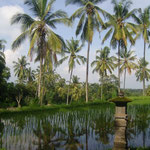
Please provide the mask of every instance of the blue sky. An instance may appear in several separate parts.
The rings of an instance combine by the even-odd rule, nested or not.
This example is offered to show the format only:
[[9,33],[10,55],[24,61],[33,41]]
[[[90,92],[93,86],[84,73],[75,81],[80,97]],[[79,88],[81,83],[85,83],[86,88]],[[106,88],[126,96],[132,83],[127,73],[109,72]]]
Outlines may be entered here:
[[[1,20],[0,27],[0,39],[5,39],[7,40],[7,44],[5,53],[6,57],[6,62],[8,67],[11,68],[11,72],[12,76],[9,81],[13,81],[17,78],[14,77],[13,70],[13,61],[17,61],[17,58],[21,56],[22,55],[27,55],[29,44],[27,40],[17,51],[13,52],[11,49],[11,44],[20,33],[20,27],[19,25],[15,25],[11,26],[10,23],[10,19],[16,12],[26,13],[30,14],[31,13],[28,9],[28,7],[23,5],[23,0],[0,0],[0,16]],[[72,37],[79,39],[81,37],[76,37],[75,34],[76,25],[78,21],[79,20],[76,20],[73,26],[69,28],[63,25],[59,25],[57,26],[57,30],[55,30],[55,32],[62,36],[64,40],[68,40]],[[101,48],[105,46],[109,46],[109,40],[103,45],[101,45],[101,40],[104,36],[105,32],[102,32],[100,38],[99,37],[98,33],[95,33],[90,53],[90,64],[95,58],[96,54],[96,50]],[[78,8],[78,6],[72,5],[66,7],[65,4],[65,0],[56,0],[55,4],[54,5],[54,11],[60,9],[61,9],[67,12],[69,16]],[[142,88],[142,83],[136,81],[136,78],[133,71],[132,75],[127,75],[127,79],[126,86],[128,88]],[[137,56],[139,58],[143,57],[143,43],[142,39],[139,39],[136,43],[136,45],[132,48]],[[132,0],[133,4],[130,9],[137,8],[143,8],[147,7],[150,3],[149,0]],[[86,67],[82,65],[82,66],[77,65],[74,74],[79,76],[81,81],[85,81],[85,71]],[[68,68],[68,67],[67,63],[65,63],[57,69],[58,74],[59,73],[67,80],[69,79]],[[111,0],[107,0],[104,2],[99,4],[99,7],[111,13],[113,12],[113,7],[111,3]],[[98,83],[99,78],[98,74],[92,74],[92,68],[90,68],[89,79],[90,83],[96,82]],[[87,48],[86,43],[85,46],[80,54],[86,56]],[[150,58],[150,51],[148,48],[146,54],[146,58],[149,62]],[[31,62],[31,66],[34,70],[38,64],[34,64],[34,62]],[[114,55],[117,51],[112,49],[111,51],[111,55]],[[115,71],[116,76],[117,75],[117,71]],[[123,77],[122,80],[123,82]],[[148,82],[147,85],[149,84]]]

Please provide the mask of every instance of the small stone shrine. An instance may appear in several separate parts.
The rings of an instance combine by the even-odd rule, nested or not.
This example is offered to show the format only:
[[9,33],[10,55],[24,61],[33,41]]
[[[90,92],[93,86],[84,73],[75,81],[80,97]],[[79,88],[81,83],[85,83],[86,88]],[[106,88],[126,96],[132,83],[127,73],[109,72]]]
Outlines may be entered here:
[[116,107],[115,114],[115,132],[114,145],[113,150],[127,150],[127,140],[126,136],[127,120],[127,103],[132,101],[130,99],[126,98],[122,95],[123,96],[118,95],[120,96],[116,98],[109,101],[115,103]]

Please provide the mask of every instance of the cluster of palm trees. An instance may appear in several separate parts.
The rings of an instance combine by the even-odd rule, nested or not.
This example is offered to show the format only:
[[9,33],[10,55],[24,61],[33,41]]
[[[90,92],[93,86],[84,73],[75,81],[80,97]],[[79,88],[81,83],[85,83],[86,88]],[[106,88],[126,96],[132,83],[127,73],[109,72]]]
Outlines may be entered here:
[[18,82],[21,84],[23,84],[26,80],[29,84],[30,83],[33,81],[34,81],[35,77],[35,72],[36,74],[35,70],[32,70],[30,66],[29,69],[27,66],[31,63],[28,63],[26,57],[24,56],[23,55],[20,59],[19,57],[17,62],[13,61],[14,67],[15,76],[18,78]]
[[[150,7],[146,8],[143,12],[141,9],[134,9],[130,11],[129,10],[132,3],[130,0],[120,0],[119,2],[116,0],[112,0],[112,3],[114,10],[112,15],[99,7],[98,4],[105,0],[66,0],[66,5],[77,5],[81,7],[78,9],[68,18],[67,13],[61,10],[53,12],[52,7],[55,1],[56,0],[25,0],[25,4],[28,5],[29,9],[32,11],[33,15],[23,14],[16,14],[12,19],[11,24],[20,23],[22,27],[22,34],[13,42],[12,47],[14,49],[18,48],[27,37],[29,38],[30,42],[30,46],[28,54],[32,59],[33,54],[36,54],[36,58],[35,60],[40,62],[39,76],[38,87],[38,96],[41,100],[42,87],[44,83],[43,73],[53,69],[56,64],[61,64],[64,60],[69,59],[70,84],[76,61],[78,64],[86,62],[86,102],[88,102],[88,86],[89,64],[89,57],[90,47],[92,43],[94,34],[96,32],[100,33],[104,30],[108,30],[102,41],[103,44],[105,41],[110,39],[110,45],[114,48],[118,48],[118,56],[117,60],[118,74],[118,93],[120,93],[120,78],[122,70],[125,70],[124,73],[126,77],[126,71],[131,74],[131,70],[135,68],[136,64],[132,62],[135,60],[135,56],[132,56],[133,52],[127,50],[129,44],[134,45],[137,39],[142,35],[144,42],[144,56],[139,62],[140,65],[142,65],[143,73],[143,77],[138,79],[143,81],[143,95],[145,95],[145,79],[148,79],[149,70],[147,70],[147,63],[145,59],[145,55],[147,43],[149,43],[150,13]],[[79,41],[73,39],[66,44],[60,36],[53,31],[56,27],[56,23],[62,23],[69,26],[74,22],[76,18],[80,18],[76,29],[76,36],[80,35],[83,43],[87,41],[88,47],[87,54],[87,58],[80,56],[76,54],[82,49],[82,45],[79,45]],[[92,64],[92,66],[96,65],[94,71],[98,72],[102,78],[107,75],[107,72],[112,73],[115,64],[113,62],[111,57],[109,57],[109,48],[105,46],[104,50],[100,50],[100,55],[96,56],[96,60]],[[57,55],[65,53],[70,54],[59,61],[57,61]],[[139,76],[141,69],[136,73],[136,76]],[[106,18],[106,22],[103,21],[103,18]],[[134,19],[136,22],[129,22]],[[69,87],[68,89],[68,96],[69,94]],[[67,105],[68,103],[68,97],[67,99]]]

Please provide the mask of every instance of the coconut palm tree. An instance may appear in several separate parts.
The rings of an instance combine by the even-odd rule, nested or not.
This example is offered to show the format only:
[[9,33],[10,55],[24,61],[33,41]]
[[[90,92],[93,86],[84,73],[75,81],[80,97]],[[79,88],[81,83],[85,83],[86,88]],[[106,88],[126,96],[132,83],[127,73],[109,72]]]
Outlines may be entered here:
[[18,58],[18,62],[13,61],[14,67],[15,76],[17,76],[19,81],[19,83],[23,83],[26,78],[27,69],[27,65],[29,65],[29,62],[28,64],[25,56],[20,57],[22,58]]
[[[139,12],[139,16],[138,17],[135,15],[133,15],[134,19],[139,26],[140,31],[140,35],[142,36],[144,43],[144,52],[143,50],[144,54],[143,55],[144,61],[146,61],[145,58],[147,43],[149,43],[150,27],[150,6],[146,8],[142,11],[140,8]],[[143,79],[144,93],[145,91],[145,78]],[[145,77],[145,75],[143,76]],[[143,94],[145,95],[145,93]]]
[[1,52],[0,50],[0,63],[3,65],[5,65],[5,57],[4,52]]
[[[6,41],[4,40],[0,40],[0,61],[1,69],[4,67],[1,67],[5,65],[5,57],[4,52]],[[2,51],[1,52],[1,50],[2,50]]]
[[73,101],[71,100],[78,101],[80,99],[83,94],[84,90],[84,88],[82,86],[81,82],[79,82],[80,78],[78,76],[74,76],[74,74],[72,78],[71,91],[71,99],[70,103]]
[[66,46],[66,50],[64,51],[67,55],[68,53],[68,56],[66,56],[60,60],[58,61],[58,65],[63,63],[66,60],[68,60],[69,69],[70,77],[68,89],[67,100],[66,104],[68,105],[69,101],[70,86],[72,78],[74,67],[75,69],[76,63],[80,65],[82,64],[80,63],[84,64],[86,62],[86,58],[83,56],[77,54],[82,50],[83,45],[79,45],[80,41],[78,40],[74,40],[73,38],[69,41],[67,40]]
[[5,44],[8,43],[4,40],[0,40],[0,51],[1,49],[4,53],[5,48]]
[[96,56],[96,60],[95,60],[91,63],[91,67],[92,67],[96,66],[95,67],[93,71],[93,73],[96,72],[98,72],[101,78],[101,100],[103,96],[103,81],[104,77],[108,75],[108,71],[111,75],[115,67],[115,65],[113,61],[113,57],[111,57],[113,56],[109,57],[110,52],[110,48],[106,46],[103,49],[95,51],[98,53],[99,53],[101,54]]
[[[5,60],[5,57],[4,53],[5,45],[6,41],[4,40],[0,40],[0,75],[1,75],[5,67],[5,62],[6,64]],[[1,50],[2,50],[2,51],[1,52]]]
[[66,19],[67,15],[64,11],[60,10],[58,10],[55,12],[52,11],[53,5],[55,1],[56,0],[25,0],[25,2],[24,2],[29,8],[32,11],[34,18],[27,14],[18,14],[14,15],[11,22],[12,24],[21,23],[22,27],[22,34],[13,42],[12,47],[14,49],[18,48],[26,38],[27,37],[29,37],[30,41],[30,47],[28,53],[31,58],[34,52],[38,53],[37,54],[37,57],[39,57],[40,65],[39,79],[38,88],[38,97],[40,98],[41,89],[42,75],[42,71],[44,60],[46,56],[48,51],[53,52],[51,51],[59,52],[63,49],[64,45],[64,43],[61,37],[54,32],[53,29],[56,29],[56,24],[59,23],[64,23],[68,22],[68,19]]
[[126,75],[126,70],[131,76],[132,70],[135,70],[137,67],[136,62],[135,64],[136,56],[137,55],[133,55],[134,53],[134,51],[129,50],[128,52],[126,48],[125,50],[122,50],[120,54],[121,59],[120,60],[120,70],[122,74],[124,71],[124,91],[125,89]]
[[76,18],[80,18],[78,25],[77,24],[76,35],[77,35],[81,34],[81,38],[83,41],[87,41],[88,45],[87,56],[86,76],[86,102],[88,102],[88,84],[89,66],[89,57],[90,47],[93,40],[94,31],[97,30],[99,32],[100,32],[100,28],[99,27],[104,24],[101,17],[100,18],[99,12],[103,13],[104,15],[104,11],[96,5],[102,2],[105,0],[84,0],[86,1],[80,0],[66,0],[66,4],[79,4],[81,7],[72,14],[71,19],[73,22]]
[[138,63],[138,67],[137,70],[135,74],[137,78],[137,81],[143,82],[143,96],[145,96],[145,91],[144,86],[145,86],[144,82],[145,78],[148,82],[150,78],[150,69],[147,68],[149,63],[148,62],[143,59],[145,58],[141,58]]
[[32,70],[30,66],[29,68],[26,69],[26,74],[27,82],[30,83],[34,81],[35,79],[35,70]]
[[110,44],[113,48],[117,48],[118,46],[118,77],[119,81],[118,86],[118,93],[120,93],[120,52],[121,48],[123,48],[127,47],[127,40],[129,40],[132,45],[135,43],[135,39],[133,36],[133,35],[138,33],[136,29],[138,27],[132,23],[128,22],[128,19],[132,17],[132,16],[136,11],[136,9],[129,11],[130,5],[131,7],[132,2],[128,0],[122,0],[119,2],[116,1],[118,0],[112,0],[112,4],[114,5],[114,14],[112,15],[108,13],[107,14],[109,20],[105,23],[106,29],[109,29],[105,36],[104,37],[102,41],[103,44],[111,35],[111,39]]

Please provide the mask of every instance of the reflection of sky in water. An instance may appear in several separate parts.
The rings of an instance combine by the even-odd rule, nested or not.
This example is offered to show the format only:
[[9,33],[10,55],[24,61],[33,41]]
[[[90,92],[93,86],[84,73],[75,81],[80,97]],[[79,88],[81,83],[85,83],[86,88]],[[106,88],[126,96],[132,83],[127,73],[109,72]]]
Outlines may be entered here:
[[128,146],[133,148],[137,148],[141,147],[150,148],[150,114],[149,110],[150,110],[148,106],[136,106],[131,109],[129,109],[129,116],[130,120],[129,118],[128,131]]
[[[86,108],[85,110],[77,110],[62,112],[59,111],[54,113],[50,112],[44,112],[33,114],[19,115],[9,116],[5,116],[1,119],[5,126],[3,132],[2,143],[1,147],[5,148],[8,150],[46,150],[52,149],[52,146],[59,150],[67,149],[68,145],[68,149],[77,150],[81,149],[86,150],[88,146],[88,148],[88,150],[105,150],[109,149],[113,147],[114,133],[114,114],[113,109],[108,106],[102,106]],[[57,140],[60,142],[48,142]],[[72,144],[66,145],[67,141]],[[52,136],[51,140],[48,139]],[[87,137],[88,139],[88,145],[87,144]],[[51,144],[51,147],[48,146]]]
[[[68,143],[68,150],[86,150],[88,146],[88,149],[89,150],[107,150],[113,148],[114,134],[114,112],[112,108],[107,106],[100,106],[96,107],[92,107],[81,110],[80,109],[61,112],[62,111],[50,112],[44,112],[36,113],[32,114],[32,113],[20,115],[16,115],[6,116],[2,117],[1,121],[4,125],[3,133],[0,129],[0,136],[2,134],[2,146],[0,138],[0,147],[6,148],[8,150],[52,150],[52,147],[49,147],[48,142],[48,133],[52,133],[49,135],[53,135],[51,140],[55,140],[59,139],[58,142],[52,142],[55,146],[56,150],[63,150],[67,149],[67,144],[66,146],[67,140],[72,143],[69,145]],[[129,116],[128,133],[128,146],[134,148],[139,147],[143,147],[144,143],[146,148],[150,147],[150,121],[149,108],[133,108],[128,111]],[[40,139],[39,137],[40,133],[43,137],[41,140],[41,149],[39,143]],[[86,140],[88,136],[88,145]]]
[[[132,135],[133,139],[128,140],[128,146],[133,147],[143,147],[143,132],[140,132],[140,133],[134,136],[133,137]],[[145,147],[150,147],[150,123],[149,126],[146,130],[146,132],[145,135],[146,133],[145,138]]]

